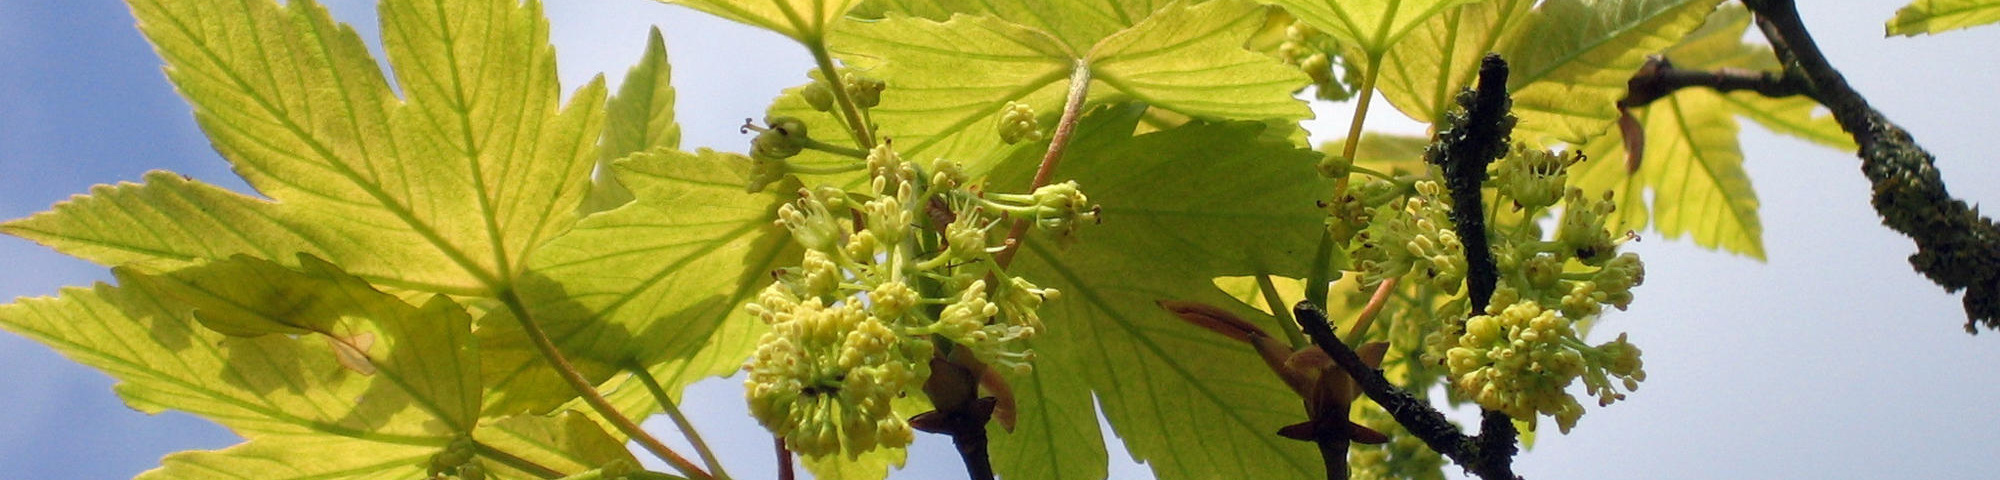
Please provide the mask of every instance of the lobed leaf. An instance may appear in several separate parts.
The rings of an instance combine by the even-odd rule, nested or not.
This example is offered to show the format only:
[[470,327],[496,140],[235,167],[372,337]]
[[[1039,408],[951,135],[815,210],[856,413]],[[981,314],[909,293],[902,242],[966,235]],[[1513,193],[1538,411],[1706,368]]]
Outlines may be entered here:
[[1085,51],[1104,38],[1133,25],[1175,2],[1164,0],[1080,0],[1057,2],[1029,0],[866,0],[852,12],[854,16],[867,19],[879,19],[893,13],[947,22],[955,13],[976,16],[987,15],[1047,33],[1074,51]]
[[[795,183],[775,189],[782,194],[744,194],[748,158],[704,149],[698,155],[672,150],[655,150],[632,155],[616,163],[621,181],[631,189],[638,200],[617,209],[588,217],[566,234],[541,248],[519,290],[527,309],[571,358],[598,362],[598,377],[632,365],[646,365],[670,392],[703,377],[736,371],[766,327],[738,309],[757,293],[774,269],[797,262],[799,252],[783,228],[775,225],[776,211],[798,188]],[[488,370],[488,382],[507,387],[507,395],[566,391],[528,345],[516,342],[493,345],[492,349],[516,353]],[[514,337],[512,321],[495,321],[491,333],[482,329],[482,338]],[[631,405],[649,405],[653,400],[635,386],[617,394],[632,396]],[[542,402],[563,396],[526,395],[540,409],[552,406]],[[490,407],[507,411],[518,403],[498,402]],[[530,388],[517,382],[540,384],[542,388]]]
[[[132,0],[140,28],[167,62],[168,77],[194,105],[196,118],[218,150],[252,186],[276,202],[264,204],[220,194],[204,195],[198,206],[217,219],[247,218],[258,233],[284,229],[292,234],[220,243],[203,255],[250,253],[290,262],[290,252],[311,252],[380,284],[438,292],[482,294],[501,289],[520,269],[531,249],[569,226],[584,193],[600,121],[601,81],[582,88],[570,108],[559,108],[553,56],[538,3],[459,0],[429,3],[389,0],[382,5],[384,44],[405,98],[399,100],[353,30],[335,23],[316,2],[208,2]],[[94,236],[68,230],[36,238],[59,250],[102,261],[136,261],[164,266],[187,261],[188,249],[147,252],[142,248],[163,240],[111,233],[94,234],[119,240],[117,252],[84,242]],[[127,201],[114,198],[9,224],[10,231],[27,231],[36,225],[84,223],[62,217],[91,213]],[[187,224],[172,220],[147,226],[128,224],[92,225],[95,230],[188,228],[201,225],[199,215]]]
[[1280,5],[1297,18],[1337,39],[1342,44],[1354,46],[1366,53],[1365,58],[1378,58],[1425,21],[1455,6],[1484,1],[1478,0],[1261,0],[1267,3]]
[[581,472],[620,461],[638,464],[622,440],[613,437],[604,429],[583,414],[575,411],[563,411],[553,416],[529,415],[510,416],[487,421],[475,432],[475,439],[482,444],[514,455],[538,465],[564,472]]
[[658,0],[666,3],[682,5],[734,21],[776,32],[808,45],[820,45],[825,40],[829,26],[845,15],[859,0]]
[[[1235,304],[1209,280],[1217,276],[1275,273],[1302,276],[1323,216],[1313,204],[1331,185],[1311,181],[1319,154],[1260,136],[1261,123],[1197,123],[1132,138],[1140,108],[1103,109],[1085,118],[1062,173],[1102,203],[1104,224],[1083,229],[1076,243],[1065,250],[1039,235],[1029,237],[1011,271],[1064,294],[1044,307],[1049,333],[1033,341],[1038,357],[1033,372],[1009,378],[1020,401],[1018,428],[1012,435],[994,434],[995,467],[1011,478],[1101,478],[1103,452],[1074,442],[1098,436],[1085,402],[1093,395],[1136,459],[1149,463],[1160,478],[1290,478],[1324,475],[1313,447],[1272,434],[1281,426],[1303,420],[1297,397],[1274,376],[1243,373],[1265,371],[1255,354],[1238,342],[1186,325],[1155,306],[1154,301],[1168,298],[1220,305]],[[1022,154],[995,172],[996,185],[1023,184],[1035,161]]]
[[1518,35],[1524,40],[1510,44],[1515,47],[1500,53],[1510,62],[1509,88],[1513,94],[1513,111],[1520,119],[1515,136],[1536,144],[1559,142],[1580,145],[1600,135],[1617,119],[1616,101],[1624,96],[1628,79],[1649,56],[1675,45],[1684,35],[1701,25],[1720,0],[1636,0],[1624,1],[1550,0],[1539,6]]
[[676,94],[671,83],[671,67],[668,61],[663,38],[658,28],[654,27],[649,32],[647,46],[639,62],[629,69],[617,93],[607,100],[604,133],[599,145],[599,154],[592,179],[593,189],[584,206],[585,214],[608,210],[633,200],[632,194],[615,176],[611,162],[638,152],[655,149],[679,149],[682,131],[675,119],[674,109]]
[[[1263,11],[1245,0],[1221,0],[1194,5],[1175,3],[1124,20],[1119,29],[1087,35],[1071,32],[1068,38],[1000,17],[957,14],[944,22],[892,13],[880,20],[846,24],[833,48],[855,69],[888,82],[880,105],[869,110],[883,135],[894,140],[897,150],[905,156],[944,157],[962,161],[972,173],[983,172],[1000,158],[989,153],[1004,149],[993,126],[997,114],[1010,102],[1022,102],[1051,117],[1060,111],[1075,68],[1089,68],[1095,79],[1091,103],[1140,98],[1162,108],[1202,118],[1299,120],[1311,114],[1291,93],[1308,81],[1303,74],[1241,47],[1264,18]],[[779,103],[771,114],[820,120],[812,131],[836,131],[837,125],[797,103]],[[1215,89],[1210,81],[1225,77],[1237,88]],[[986,10],[1015,12],[1004,4]]]
[[93,187],[89,195],[80,195],[55,205],[52,210],[0,224],[0,231],[52,247],[64,253],[104,265],[157,273],[187,267],[209,259],[220,259],[239,254],[288,259],[293,251],[325,257],[326,253],[314,242],[329,235],[310,223],[294,221],[284,216],[280,206],[167,172],[146,172],[143,184],[123,183]]
[[[1582,148],[1590,160],[1573,168],[1574,183],[1594,196],[1608,188],[1616,192],[1618,229],[1642,229],[1650,225],[1668,239],[1688,235],[1701,247],[1719,248],[1764,260],[1757,198],[1742,164],[1743,158],[1737,143],[1738,127],[1728,108],[1712,90],[1682,90],[1634,113],[1644,127],[1646,138],[1645,160],[1637,173],[1626,174],[1622,142],[1616,133],[1599,137]],[[1643,201],[1646,189],[1653,192],[1650,212]]]
[[1900,8],[1886,26],[1887,35],[1915,36],[1919,34],[1931,34],[1989,24],[2000,21],[2000,1],[1990,0],[1916,0],[1910,4]]
[[1420,122],[1434,123],[1441,119],[1444,112],[1456,106],[1453,99],[1460,90],[1470,85],[1477,72],[1480,60],[1486,53],[1511,49],[1511,43],[1519,40],[1520,27],[1529,17],[1529,10],[1535,2],[1528,0],[1498,0],[1466,4],[1450,8],[1418,25],[1387,51],[1380,66],[1377,88],[1388,101],[1406,115]]
[[442,446],[409,445],[333,436],[268,436],[218,451],[188,451],[171,454],[164,458],[162,467],[142,473],[134,480],[314,480],[332,478],[360,480],[404,480],[425,477],[428,458],[440,451]]

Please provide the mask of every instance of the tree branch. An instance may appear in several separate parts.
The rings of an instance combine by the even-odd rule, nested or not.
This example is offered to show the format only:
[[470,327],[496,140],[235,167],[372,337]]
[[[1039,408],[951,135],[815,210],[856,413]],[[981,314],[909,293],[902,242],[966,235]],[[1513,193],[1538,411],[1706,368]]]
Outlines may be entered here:
[[1808,89],[1803,78],[1779,73],[1736,68],[1723,68],[1712,71],[1676,68],[1666,57],[1653,56],[1648,58],[1646,63],[1628,80],[1628,93],[1616,103],[1621,110],[1644,106],[1684,88],[1706,87],[1723,94],[1738,91],[1752,91],[1767,97],[1778,98],[1806,94]]
[[[1515,478],[1509,465],[1513,451],[1512,435],[1505,435],[1507,448],[1486,450],[1487,441],[1478,441],[1465,435],[1441,413],[1426,402],[1390,383],[1379,370],[1366,365],[1359,356],[1335,335],[1324,311],[1309,301],[1300,301],[1293,311],[1306,335],[1352,378],[1365,394],[1389,413],[1409,432],[1425,442],[1432,449],[1448,457],[1481,478],[1491,480]],[[1507,420],[1505,430],[1512,433],[1512,423]],[[1490,411],[1489,415],[1505,418],[1504,414]],[[1488,458],[1497,453],[1501,459]],[[1488,438],[1503,438],[1497,435]]]
[[1949,292],[1965,291],[1966,331],[1977,334],[1976,325],[2000,330],[2000,226],[1962,201],[1950,196],[1934,164],[1935,157],[1919,146],[1908,132],[1888,120],[1853,89],[1821,53],[1799,17],[1793,0],[1745,0],[1786,70],[1786,75],[1802,78],[1808,94],[1831,111],[1837,122],[1851,135],[1859,147],[1862,171],[1874,187],[1872,202],[1885,225],[1915,240],[1918,250],[1908,258],[1915,269]]

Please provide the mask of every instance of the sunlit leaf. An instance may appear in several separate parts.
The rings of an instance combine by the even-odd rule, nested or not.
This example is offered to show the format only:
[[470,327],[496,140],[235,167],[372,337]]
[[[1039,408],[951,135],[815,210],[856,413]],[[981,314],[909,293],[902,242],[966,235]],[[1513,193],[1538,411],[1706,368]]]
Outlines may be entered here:
[[[756,293],[775,268],[798,261],[798,251],[783,228],[773,224],[778,206],[796,195],[797,184],[776,186],[775,193],[745,194],[748,159],[740,155],[703,150],[699,155],[670,150],[656,150],[633,155],[615,164],[621,180],[638,199],[620,208],[583,219],[574,229],[541,248],[519,290],[528,309],[570,356],[600,363],[602,373],[632,365],[646,365],[670,391],[707,376],[736,371],[765,326],[738,308]],[[489,349],[515,353],[489,369],[489,383],[514,386],[508,396],[536,391],[559,392],[567,389],[525,343],[494,344]],[[493,332],[482,331],[482,337],[509,338],[512,322],[494,322]],[[641,389],[628,387],[620,392],[635,397],[633,405],[651,404]],[[538,402],[551,397],[527,395]],[[518,382],[544,385],[539,390]],[[491,407],[505,409],[505,401]]]
[[899,469],[905,464],[908,450],[900,448],[883,448],[866,452],[854,459],[849,459],[843,455],[829,455],[821,458],[805,457],[800,459],[800,464],[818,480],[880,480],[887,477],[892,469]]
[[[1735,119],[1715,92],[1703,90],[1683,90],[1634,113],[1643,125],[1646,137],[1644,160],[1638,172],[1627,175],[1622,143],[1616,133],[1604,135],[1583,148],[1592,159],[1573,168],[1574,182],[1594,196],[1608,189],[1616,191],[1618,228],[1638,230],[1650,226],[1668,239],[1688,235],[1700,246],[1718,248],[1760,259],[1764,258],[1757,198],[1743,167],[1743,158],[1737,143],[1738,128]],[[1652,193],[1651,209],[1644,203],[1646,190]]]
[[583,207],[586,213],[608,210],[632,200],[631,193],[615,176],[610,162],[631,154],[652,149],[676,149],[680,147],[681,129],[675,119],[675,91],[671,83],[671,67],[668,62],[663,38],[658,28],[654,27],[649,33],[647,46],[641,60],[627,72],[617,93],[607,101],[605,125],[593,178],[593,188]]
[[1558,142],[1581,144],[1602,134],[1617,119],[1616,101],[1625,95],[1627,82],[1648,55],[1657,54],[1676,44],[1683,35],[1701,25],[1720,0],[1642,0],[1620,1],[1552,0],[1539,5],[1511,49],[1501,52],[1510,63],[1509,89],[1513,92],[1513,111],[1520,119],[1514,136],[1539,144]]
[[851,13],[858,17],[873,19],[881,18],[891,12],[940,21],[948,21],[953,14],[988,15],[1048,33],[1060,42],[1076,51],[1083,51],[1109,35],[1129,27],[1174,2],[1166,0],[1077,0],[1057,2],[1038,0],[866,0]]
[[1333,36],[1343,44],[1355,46],[1368,53],[1370,57],[1378,56],[1400,41],[1421,23],[1455,6],[1486,0],[1263,0],[1283,7],[1301,20]]
[[[1260,138],[1258,123],[1194,124],[1137,137],[1127,136],[1139,120],[1137,109],[1109,110],[1087,118],[1061,177],[1075,180],[1103,205],[1103,224],[1081,230],[1078,241],[1067,249],[1031,235],[1012,271],[1063,292],[1062,299],[1045,306],[1049,334],[1035,338],[1038,357],[1033,372],[1013,378],[1022,404],[1016,432],[994,435],[997,470],[1012,478],[1101,478],[1102,453],[1083,441],[1097,436],[1089,409],[1078,408],[1094,394],[1130,452],[1162,478],[1295,478],[1325,475],[1312,446],[1273,435],[1278,428],[1304,419],[1296,397],[1275,376],[1249,373],[1266,371],[1256,356],[1239,342],[1186,325],[1159,309],[1153,301],[1168,298],[1222,305],[1235,303],[1209,280],[1214,277],[1268,272],[1302,276],[1323,216],[1313,203],[1331,184],[1311,180],[1319,154]],[[999,185],[1023,184],[1034,161],[1018,157],[995,174]],[[1199,180],[1161,183],[1162,178]]]
[[1528,0],[1496,0],[1453,7],[1424,21],[1388,50],[1381,65],[1377,88],[1387,100],[1405,114],[1420,122],[1435,123],[1447,109],[1455,107],[1453,99],[1459,90],[1471,84],[1481,59],[1487,53],[1508,49],[1507,43],[1517,39],[1518,28],[1528,17],[1528,10],[1535,2]]
[[266,258],[290,260],[292,251],[326,256],[314,241],[328,236],[314,224],[282,220],[280,206],[162,171],[147,172],[143,184],[125,183],[95,186],[87,196],[77,196],[33,216],[0,224],[0,232],[32,240],[67,254],[102,264],[152,272],[164,272],[240,253]]
[[1888,35],[1915,36],[1919,34],[1931,34],[1989,24],[2000,20],[2000,1],[1990,0],[1918,0],[1898,10],[1886,27]]
[[860,0],[659,0],[667,3],[683,5],[734,21],[773,31],[807,44],[817,44],[824,41],[829,26],[849,11]]
[[[1264,17],[1263,11],[1245,0],[1220,0],[1193,5],[1173,4],[1078,48],[1048,32],[997,17],[958,15],[945,22],[894,14],[877,21],[852,23],[841,29],[840,42],[832,47],[859,71],[887,82],[881,105],[869,110],[880,134],[891,139],[903,155],[926,158],[942,156],[964,161],[972,172],[982,172],[998,159],[987,154],[1002,148],[994,124],[998,113],[1010,102],[1021,102],[1049,115],[1061,111],[1072,73],[1081,66],[1092,71],[1091,102],[1135,98],[1152,102],[1154,106],[1201,118],[1278,119],[1295,120],[1309,117],[1310,111],[1290,94],[1308,81],[1302,73],[1240,47]],[[811,131],[839,131],[826,115],[781,100],[772,113],[820,120]],[[1218,89],[1212,79],[1227,78],[1232,88]]]
[[[519,271],[529,250],[568,227],[586,190],[604,91],[599,81],[580,89],[574,107],[559,109],[553,54],[538,4],[465,0],[431,3],[390,0],[382,5],[384,44],[404,96],[399,100],[353,30],[333,23],[323,7],[308,0],[278,5],[270,1],[212,2],[134,0],[131,4],[141,29],[167,62],[167,75],[194,106],[196,118],[218,150],[255,189],[277,201],[273,206],[212,190],[185,200],[214,220],[248,218],[249,233],[284,230],[290,234],[201,243],[216,250],[171,249],[158,256],[147,248],[172,238],[150,238],[153,231],[191,230],[205,220],[138,225],[94,225],[101,233],[38,229],[35,225],[80,224],[86,221],[44,217],[10,224],[15,231],[28,230],[52,247],[102,261],[185,262],[181,255],[250,253],[288,262],[292,251],[309,251],[381,285],[474,295],[498,290]],[[54,215],[98,213],[110,207],[99,205],[55,211]]]
[[217,451],[188,451],[168,455],[163,461],[163,466],[139,475],[136,480],[307,480],[332,478],[385,480],[424,478],[429,457],[439,452],[441,445],[410,445],[332,436],[269,436]]
[[625,447],[623,442],[611,436],[596,423],[577,412],[566,411],[554,416],[524,415],[506,417],[489,421],[475,431],[475,439],[483,444],[519,457],[530,462],[562,472],[579,472],[620,461],[636,465],[637,461]]

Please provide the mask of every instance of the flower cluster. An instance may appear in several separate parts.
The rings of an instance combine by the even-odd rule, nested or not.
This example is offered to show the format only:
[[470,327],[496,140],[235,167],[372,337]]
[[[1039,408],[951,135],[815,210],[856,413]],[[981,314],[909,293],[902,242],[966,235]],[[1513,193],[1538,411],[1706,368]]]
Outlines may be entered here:
[[[1539,414],[1553,417],[1563,433],[1572,428],[1584,410],[1566,388],[1581,377],[1588,395],[1598,397],[1600,407],[1624,398],[1618,387],[1631,392],[1645,377],[1638,350],[1623,337],[1594,347],[1584,343],[1574,324],[1597,317],[1606,305],[1624,310],[1633,299],[1631,289],[1644,281],[1643,265],[1636,254],[1616,252],[1632,235],[1614,235],[1605,227],[1616,207],[1608,195],[1597,200],[1566,184],[1566,168],[1582,160],[1539,150],[1517,148],[1492,168],[1498,196],[1526,214],[1513,226],[1496,228],[1490,237],[1501,276],[1489,306],[1459,326],[1448,323],[1427,338],[1427,357],[1443,361],[1456,391],[1487,407],[1532,422]],[[1543,240],[1539,226],[1531,220],[1559,203],[1564,211],[1552,240]]]
[[[1342,50],[1332,36],[1323,33],[1303,21],[1293,21],[1285,28],[1285,40],[1277,46],[1275,53],[1281,62],[1300,68],[1312,81],[1316,89],[1316,96],[1322,100],[1344,101],[1354,94],[1335,78],[1333,56]],[[1349,65],[1350,77],[1354,73]]]
[[1532,422],[1538,414],[1553,416],[1562,432],[1568,432],[1584,412],[1574,397],[1564,390],[1579,377],[1583,378],[1587,393],[1598,398],[1600,407],[1624,398],[1617,387],[1632,391],[1645,379],[1639,348],[1628,343],[1625,337],[1593,347],[1580,341],[1570,319],[1531,301],[1521,300],[1512,290],[1502,290],[1484,315],[1472,317],[1445,356],[1455,387],[1483,406]]
[[[1624,310],[1633,300],[1631,289],[1644,282],[1644,266],[1637,255],[1617,250],[1634,236],[1612,234],[1606,226],[1616,208],[1609,197],[1593,198],[1568,184],[1567,170],[1583,157],[1517,146],[1488,170],[1496,196],[1487,235],[1499,275],[1495,292],[1485,310],[1469,312],[1468,300],[1459,294],[1467,274],[1464,247],[1451,219],[1453,206],[1435,182],[1411,181],[1413,195],[1393,186],[1406,180],[1374,180],[1330,208],[1330,228],[1349,225],[1360,228],[1351,251],[1364,285],[1401,277],[1423,290],[1457,298],[1429,304],[1427,315],[1407,311],[1391,330],[1423,337],[1422,359],[1444,367],[1444,379],[1454,387],[1454,395],[1529,422],[1546,414],[1566,433],[1584,412],[1578,401],[1565,390],[1580,377],[1587,393],[1606,405],[1620,399],[1645,378],[1638,350],[1623,338],[1596,346],[1585,344],[1576,323],[1596,318],[1608,306]],[[1547,240],[1537,219],[1558,207],[1563,212]],[[1374,205],[1385,193],[1392,199]]]
[[1464,249],[1449,217],[1451,206],[1437,183],[1429,181],[1416,182],[1417,195],[1391,201],[1375,209],[1365,229],[1359,233],[1360,245],[1354,255],[1364,274],[1363,283],[1369,285],[1415,272],[1421,272],[1420,280],[1447,293],[1457,292],[1464,281],[1467,270]]
[[1024,195],[986,194],[969,185],[959,165],[942,160],[925,169],[903,159],[887,143],[870,151],[863,165],[871,180],[864,191],[852,192],[830,187],[799,190],[799,200],[780,207],[778,221],[806,251],[800,267],[785,269],[746,308],[771,327],[746,365],[746,393],[753,415],[801,454],[818,457],[842,451],[851,456],[880,447],[904,447],[914,438],[909,423],[891,410],[892,401],[922,386],[936,348],[962,348],[989,365],[1025,371],[1033,355],[1021,342],[1043,330],[1038,308],[1058,293],[1006,273],[992,258],[1004,242],[1006,220],[1020,218],[1067,237],[1081,220],[1094,220],[1095,211],[1073,183],[1052,185]]
[[1442,480],[1444,476],[1441,470],[1446,462],[1445,458],[1425,444],[1423,440],[1409,433],[1387,412],[1374,402],[1364,400],[1356,403],[1354,419],[1357,423],[1389,434],[1390,441],[1379,445],[1355,444],[1349,445],[1352,452],[1349,461],[1350,469],[1349,478],[1358,480],[1397,479]]
[[1023,103],[1010,101],[998,115],[996,127],[1002,141],[1008,144],[1013,144],[1025,141],[1032,142],[1041,140],[1044,136],[1036,119],[1036,113],[1030,105]]

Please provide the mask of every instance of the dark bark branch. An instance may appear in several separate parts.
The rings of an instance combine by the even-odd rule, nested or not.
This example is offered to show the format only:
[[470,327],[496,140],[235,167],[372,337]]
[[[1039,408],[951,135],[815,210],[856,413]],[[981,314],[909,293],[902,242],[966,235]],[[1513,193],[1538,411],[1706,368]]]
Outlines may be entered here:
[[1776,98],[1806,94],[1807,88],[1803,78],[1779,73],[1736,68],[1723,68],[1713,71],[1684,69],[1674,66],[1667,58],[1655,56],[1648,59],[1628,82],[1628,94],[1616,103],[1620,109],[1636,108],[1665,97],[1680,89],[1703,87],[1722,93],[1738,91],[1753,91],[1763,96]]
[[1458,101],[1465,110],[1462,114],[1455,112],[1447,115],[1448,128],[1438,133],[1437,141],[1426,151],[1426,160],[1442,168],[1446,186],[1453,201],[1452,217],[1467,257],[1467,287],[1474,313],[1483,310],[1494,290],[1498,275],[1486,234],[1481,189],[1489,163],[1507,154],[1509,136],[1516,120],[1509,112],[1511,102],[1506,89],[1508,65],[1496,54],[1488,54],[1482,61],[1476,89],[1459,94]]
[[[1409,432],[1425,442],[1432,449],[1446,456],[1481,478],[1490,480],[1515,478],[1509,465],[1513,454],[1512,421],[1506,421],[1505,448],[1487,449],[1484,442],[1465,435],[1441,413],[1426,402],[1390,383],[1378,369],[1367,366],[1355,352],[1337,338],[1324,311],[1309,301],[1302,301],[1294,307],[1294,314],[1307,336],[1353,379],[1365,394],[1389,413]],[[1504,420],[1507,416],[1494,412],[1488,412]],[[1497,454],[1500,458],[1490,458]]]
[[1851,134],[1859,147],[1862,171],[1873,185],[1872,202],[1885,225],[1914,239],[1919,250],[1909,258],[1913,267],[1949,292],[1965,291],[1966,331],[1977,334],[1976,325],[2000,330],[2000,226],[1962,201],[1950,196],[1934,164],[1934,156],[1920,147],[1909,133],[1872,108],[1829,63],[1807,31],[1792,0],[1745,0],[1790,76],[1801,77],[1809,95],[1830,110],[1838,123]]

